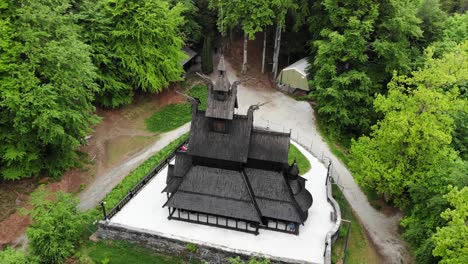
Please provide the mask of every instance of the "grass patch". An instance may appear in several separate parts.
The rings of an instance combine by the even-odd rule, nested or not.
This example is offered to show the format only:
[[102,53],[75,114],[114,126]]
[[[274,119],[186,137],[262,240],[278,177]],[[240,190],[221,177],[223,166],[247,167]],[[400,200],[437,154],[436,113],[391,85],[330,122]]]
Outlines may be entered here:
[[191,120],[191,106],[186,103],[182,104],[171,104],[164,107],[158,111],[154,113],[151,117],[145,120],[145,123],[148,130],[152,132],[157,132],[161,133],[170,131],[175,129],[183,125]]
[[208,98],[208,87],[205,85],[197,85],[193,87],[192,87],[189,92],[190,96],[198,98],[201,102],[199,106],[199,110],[206,110],[207,106]]
[[106,144],[107,159],[108,163],[113,164],[117,162],[126,155],[132,155],[136,153],[146,146],[151,142],[155,141],[158,137],[157,135],[155,136],[120,136],[114,139],[107,141]]
[[[363,227],[358,220],[341,191],[336,185],[333,185],[333,196],[340,206],[342,218],[351,221],[351,231],[348,242],[347,259],[347,263],[352,264],[381,263],[379,256],[369,240],[368,240]],[[332,247],[332,263],[342,263],[342,259],[344,258],[344,247],[349,224],[343,222],[339,233],[339,237]]]
[[288,163],[290,164],[294,163],[293,162],[295,158],[300,172],[300,174],[304,174],[308,172],[311,168],[311,165],[309,161],[295,145],[291,144],[290,143],[290,147],[288,155]]
[[[152,132],[157,132],[161,133],[170,131],[175,129],[183,125],[191,120],[191,104],[187,103],[182,103],[180,104],[171,104],[164,107],[155,112],[152,116],[145,120],[145,123],[148,130]],[[201,102],[199,106],[199,110],[205,110],[207,106],[208,92],[207,86],[203,85],[197,85],[192,88],[189,92],[191,96],[199,98]]]
[[[88,242],[83,249],[82,247],[82,254],[95,263],[110,263],[114,264],[145,263],[171,264],[180,263],[187,263],[187,261],[178,256],[170,256],[154,252],[141,246],[122,241],[100,241],[96,243]],[[197,263],[195,262],[188,262],[190,263]]]

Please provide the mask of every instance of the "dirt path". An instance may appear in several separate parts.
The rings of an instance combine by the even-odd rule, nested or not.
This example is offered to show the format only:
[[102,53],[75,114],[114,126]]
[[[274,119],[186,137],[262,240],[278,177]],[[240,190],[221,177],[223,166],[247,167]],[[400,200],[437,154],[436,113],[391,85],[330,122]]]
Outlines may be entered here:
[[79,195],[80,202],[78,206],[79,209],[84,210],[90,209],[96,206],[105,196],[108,193],[126,176],[139,165],[155,153],[156,153],[167,145],[172,141],[189,131],[190,123],[187,124],[177,129],[161,135],[157,141],[143,151],[135,155],[129,159],[115,167],[110,171],[105,174],[98,177],[86,190],[82,191]]
[[[369,203],[366,197],[354,180],[351,174],[347,169],[331,152],[327,145],[322,138],[317,129],[313,110],[309,103],[305,102],[297,101],[273,89],[248,87],[244,84],[250,85],[252,79],[238,86],[239,113],[245,114],[249,106],[253,104],[262,103],[266,102],[267,104],[261,107],[255,114],[254,124],[258,126],[269,127],[275,130],[288,132],[291,128],[291,136],[305,146],[312,147],[315,155],[321,159],[329,159],[333,162],[334,171],[333,176],[338,183],[343,189],[343,193],[362,222],[373,242],[379,250],[379,253],[390,263],[404,263],[408,255],[403,241],[400,239],[397,231],[401,215],[397,214],[389,216],[382,213],[373,208]],[[233,69],[228,60],[226,64],[229,78],[232,82],[236,80],[241,80]]]
[[39,180],[27,179],[15,182],[0,183],[0,195],[2,202],[0,217],[0,248],[6,245],[21,247],[25,245],[27,241],[24,232],[31,222],[30,216],[17,212],[17,208],[28,206],[29,194],[36,189],[39,184],[45,184],[46,188],[52,192],[61,191],[76,193],[83,192],[79,195],[82,200],[80,208],[87,209],[98,203],[123,177],[145,159],[182,133],[188,130],[188,125],[170,133],[160,135],[146,131],[144,120],[159,108],[172,103],[184,102],[185,98],[175,93],[176,85],[156,95],[143,94],[135,96],[135,101],[130,105],[114,110],[106,110],[98,109],[97,113],[103,120],[94,128],[87,145],[80,149],[87,154],[90,160],[84,169],[73,169],[67,172],[58,180],[43,178]]

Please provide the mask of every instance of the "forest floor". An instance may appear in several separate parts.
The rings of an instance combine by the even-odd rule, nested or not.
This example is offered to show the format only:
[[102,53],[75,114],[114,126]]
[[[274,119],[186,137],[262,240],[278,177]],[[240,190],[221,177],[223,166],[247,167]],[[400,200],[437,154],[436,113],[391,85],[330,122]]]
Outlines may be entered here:
[[[83,146],[81,150],[89,159],[82,169],[73,169],[64,174],[59,180],[48,178],[40,179],[28,179],[11,182],[0,182],[0,197],[2,201],[0,211],[0,248],[5,245],[21,245],[24,241],[24,231],[30,223],[30,218],[16,209],[28,206],[29,194],[35,190],[40,184],[45,184],[48,190],[78,193],[81,199],[80,206],[87,209],[96,205],[106,192],[119,182],[132,168],[139,164],[138,160],[144,160],[152,146],[159,143],[162,147],[178,135],[150,133],[146,129],[144,120],[157,110],[168,104],[184,102],[184,98],[174,91],[180,87],[174,86],[157,95],[137,95],[133,103],[128,106],[112,110],[97,109],[97,113],[103,120],[95,126],[87,145]],[[153,152],[160,149],[156,148]]]
[[[226,52],[227,58],[228,75],[231,82],[241,80],[238,91],[239,102],[244,106],[259,103],[266,103],[255,114],[255,125],[268,126],[279,131],[292,129],[292,137],[303,144],[311,146],[314,153],[332,161],[335,180],[340,187],[360,222],[365,227],[365,232],[370,239],[372,245],[376,247],[382,259],[375,263],[408,263],[410,259],[405,243],[400,239],[399,228],[399,221],[403,214],[397,210],[378,210],[373,207],[364,193],[354,180],[350,172],[342,161],[334,155],[320,133],[315,118],[314,110],[309,103],[297,101],[273,88],[274,84],[269,73],[261,74],[261,37],[255,41],[249,41],[248,56],[249,65],[248,73],[243,75],[236,73],[241,69],[242,51],[242,41],[234,42]],[[241,107],[238,112],[244,112],[248,109]]]

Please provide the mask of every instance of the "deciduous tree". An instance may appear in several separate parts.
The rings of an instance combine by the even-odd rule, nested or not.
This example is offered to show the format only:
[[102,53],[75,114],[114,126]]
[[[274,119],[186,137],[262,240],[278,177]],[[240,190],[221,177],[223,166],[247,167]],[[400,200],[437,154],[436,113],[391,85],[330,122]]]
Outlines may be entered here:
[[460,264],[468,262],[468,228],[467,224],[468,218],[468,187],[465,186],[460,190],[453,188],[445,197],[452,207],[443,212],[441,216],[448,221],[447,225],[441,228],[438,228],[437,232],[433,237],[435,245],[433,252],[435,256],[440,256],[442,260],[438,263],[445,264]]

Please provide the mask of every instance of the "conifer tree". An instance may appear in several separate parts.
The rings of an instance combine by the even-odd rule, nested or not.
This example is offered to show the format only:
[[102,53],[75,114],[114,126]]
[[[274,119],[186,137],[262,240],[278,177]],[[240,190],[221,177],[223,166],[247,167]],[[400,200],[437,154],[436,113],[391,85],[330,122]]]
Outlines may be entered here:
[[208,36],[206,37],[205,38],[202,53],[202,72],[205,74],[211,74],[213,71],[213,54],[211,46],[211,38]]
[[94,63],[98,69],[98,83],[100,87],[97,98],[100,103],[107,107],[116,107],[127,104],[131,101],[134,90],[140,89],[147,92],[159,92],[168,86],[170,82],[180,80],[183,73],[181,62],[185,56],[182,50],[184,43],[182,28],[185,22],[182,13],[185,9],[185,5],[180,3],[171,6],[168,1],[154,0],[100,0],[86,2],[83,9],[84,18],[82,22],[85,28],[84,33],[87,43],[92,46]]
[[[52,3],[47,0],[28,0],[0,6],[3,9],[0,16],[0,40],[0,178],[13,180],[40,174],[58,176],[69,167],[77,165],[78,156],[76,150],[82,143],[84,138],[90,131],[90,126],[98,120],[93,114],[95,108],[92,104],[95,87],[95,70],[90,57],[90,48],[80,40],[80,29],[76,22],[76,16],[69,12],[71,0],[57,0]],[[8,19],[3,16],[11,14]]]

